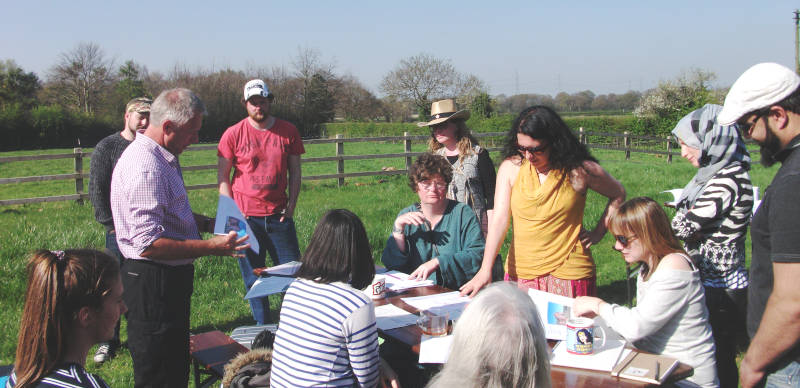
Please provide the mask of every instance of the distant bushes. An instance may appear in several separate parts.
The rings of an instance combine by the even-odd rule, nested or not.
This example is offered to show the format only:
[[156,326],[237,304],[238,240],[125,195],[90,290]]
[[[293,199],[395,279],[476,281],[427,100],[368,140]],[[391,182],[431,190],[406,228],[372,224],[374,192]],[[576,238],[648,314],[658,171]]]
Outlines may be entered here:
[[[575,116],[562,117],[568,126],[576,132],[582,126],[586,131],[593,132],[620,133],[627,131],[633,135],[666,136],[676,124],[653,117],[638,118],[632,115],[584,116]],[[414,123],[351,122],[329,123],[324,124],[323,136],[333,137],[338,134],[350,137],[402,136],[405,131],[414,134],[426,135],[430,133],[426,127],[420,128]],[[509,114],[493,115],[489,118],[471,117],[467,122],[468,127],[474,132],[505,132],[509,130],[516,116]]]
[[104,137],[113,132],[116,126],[111,119],[107,119],[65,109],[56,105],[41,105],[25,111],[19,104],[12,104],[0,109],[0,136],[4,139],[0,143],[0,150],[6,151],[11,150],[74,147],[81,145],[91,147]]

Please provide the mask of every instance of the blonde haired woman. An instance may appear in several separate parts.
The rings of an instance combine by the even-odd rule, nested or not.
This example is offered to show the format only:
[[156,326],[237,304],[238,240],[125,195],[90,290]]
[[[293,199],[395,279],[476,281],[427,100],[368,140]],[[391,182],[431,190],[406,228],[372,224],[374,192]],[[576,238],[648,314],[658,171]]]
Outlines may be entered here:
[[472,208],[476,215],[484,238],[487,236],[488,221],[492,214],[496,179],[496,174],[493,163],[487,150],[481,147],[471,133],[465,122],[470,116],[470,112],[466,110],[457,110],[455,103],[451,98],[432,103],[430,121],[418,123],[418,126],[428,126],[431,131],[431,137],[428,143],[430,152],[445,157],[452,167],[453,171],[453,178],[448,186],[447,198],[466,204]]
[[637,305],[632,308],[607,303],[600,298],[584,296],[576,298],[573,308],[574,315],[592,317],[599,314],[611,328],[642,350],[674,357],[694,368],[694,375],[678,386],[719,387],[715,363],[714,344],[699,272],[685,252],[672,232],[669,219],[659,204],[649,198],[637,197],[624,203],[610,222],[609,228],[615,236],[615,247],[629,264],[641,263],[637,284]]

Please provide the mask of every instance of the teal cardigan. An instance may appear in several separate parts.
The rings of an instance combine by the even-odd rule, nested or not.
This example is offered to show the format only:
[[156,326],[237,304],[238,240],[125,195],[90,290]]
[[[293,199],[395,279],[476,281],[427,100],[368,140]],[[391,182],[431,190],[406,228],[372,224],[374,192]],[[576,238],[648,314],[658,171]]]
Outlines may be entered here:
[[[456,290],[472,278],[480,268],[484,251],[485,244],[477,218],[474,212],[469,206],[449,199],[442,218],[432,232],[426,225],[406,225],[403,232],[406,242],[406,253],[401,252],[392,236],[388,238],[381,260],[385,267],[390,270],[396,270],[410,274],[420,265],[434,257],[439,258],[439,268],[428,278],[439,285]],[[493,278],[502,277],[502,263],[497,259],[493,268]],[[398,216],[418,209],[416,203],[401,210]]]

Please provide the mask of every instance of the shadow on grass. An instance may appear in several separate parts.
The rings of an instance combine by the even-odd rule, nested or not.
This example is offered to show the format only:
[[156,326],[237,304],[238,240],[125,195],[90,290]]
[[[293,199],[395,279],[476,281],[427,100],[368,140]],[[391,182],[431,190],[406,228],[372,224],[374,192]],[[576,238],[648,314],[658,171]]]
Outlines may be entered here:
[[[618,280],[606,285],[598,286],[598,296],[609,303],[615,303],[621,305],[628,305],[626,285],[624,280]],[[630,289],[632,300],[635,295],[636,291],[636,284],[635,279],[630,281]]]
[[217,330],[221,331],[225,333],[230,333],[236,328],[242,326],[251,326],[256,325],[251,315],[244,315],[234,318],[236,319],[225,321],[221,321],[214,324],[208,324],[195,327],[191,330],[192,334],[197,334]]

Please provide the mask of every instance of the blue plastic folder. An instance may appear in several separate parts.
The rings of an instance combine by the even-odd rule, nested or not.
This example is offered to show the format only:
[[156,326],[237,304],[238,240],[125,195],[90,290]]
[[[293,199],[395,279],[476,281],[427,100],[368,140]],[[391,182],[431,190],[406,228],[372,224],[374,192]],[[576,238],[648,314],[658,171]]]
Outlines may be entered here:
[[245,242],[250,244],[250,249],[257,253],[259,252],[259,244],[244,215],[243,215],[233,199],[224,195],[220,195],[219,198],[214,231],[215,234],[227,234],[231,231],[236,231],[239,238],[248,235],[249,239]]

